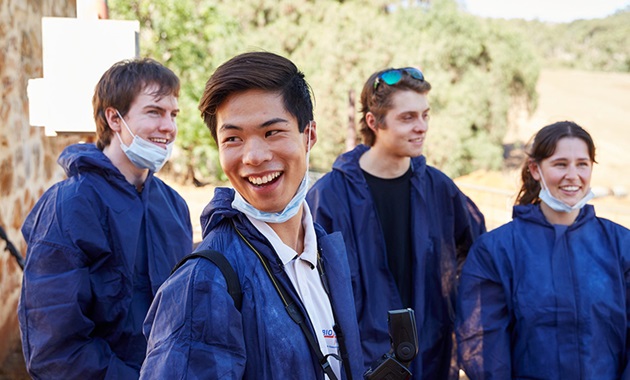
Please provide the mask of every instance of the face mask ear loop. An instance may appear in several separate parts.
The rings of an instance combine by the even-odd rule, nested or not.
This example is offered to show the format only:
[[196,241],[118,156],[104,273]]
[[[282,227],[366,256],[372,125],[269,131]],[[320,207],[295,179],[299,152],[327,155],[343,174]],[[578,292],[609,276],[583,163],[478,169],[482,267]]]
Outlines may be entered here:
[[[123,124],[131,135],[131,136],[135,138],[135,135],[131,130],[122,116],[116,108],[116,111],[121,120]],[[120,137],[119,138],[120,140]],[[122,140],[121,141],[122,143]]]
[[[121,145],[122,148],[123,146],[126,150],[128,146],[123,142],[121,137],[118,131],[114,131],[116,136],[118,139]],[[132,136],[134,136],[133,135],[126,124],[126,123],[117,109],[116,108],[116,112],[119,117],[123,122],[123,123],[127,129],[128,129]]]
[[124,147],[126,147],[126,143],[125,145],[121,138],[118,132],[116,131],[114,131],[116,136],[119,141],[121,146]]
[[310,146],[311,139],[311,135],[312,131],[311,129],[313,121],[309,121],[309,123],[307,127],[308,128],[307,143],[306,164],[306,175],[308,176],[310,169],[310,155],[311,145]]
[[543,189],[549,190],[548,186],[546,184],[544,177],[542,173],[542,169],[541,169],[540,165],[537,164],[538,169],[541,180],[542,185],[544,186]]

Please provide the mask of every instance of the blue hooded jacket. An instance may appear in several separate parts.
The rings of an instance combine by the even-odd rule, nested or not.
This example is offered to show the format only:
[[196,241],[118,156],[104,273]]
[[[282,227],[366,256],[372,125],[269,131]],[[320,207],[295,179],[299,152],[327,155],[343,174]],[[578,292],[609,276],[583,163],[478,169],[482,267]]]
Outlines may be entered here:
[[[451,368],[451,363],[455,356],[453,342],[456,278],[459,267],[475,237],[486,230],[483,217],[474,204],[464,196],[452,181],[440,171],[427,165],[424,156],[412,158],[411,199],[411,226],[413,233],[412,271],[413,301],[419,340],[419,351],[410,368],[415,379],[436,379],[457,378],[458,371],[455,365]],[[338,157],[331,171],[316,182],[306,196],[314,218],[327,232],[340,231],[344,237],[352,278],[352,283],[363,350],[365,370],[390,349],[387,316],[387,311],[404,308],[394,277],[388,267],[385,239],[370,190],[359,165],[359,157],[370,148],[360,144],[353,150]]]
[[469,379],[629,379],[628,360],[630,338],[630,230],[605,219],[597,218],[592,205],[586,205],[580,212],[575,222],[569,226],[549,224],[543,215],[539,205],[514,206],[513,221],[484,235],[473,245],[462,271],[458,300],[457,335],[461,359]]
[[192,250],[192,229],[187,204],[176,192],[150,173],[141,194],[94,144],[78,144],[65,148],[58,161],[69,178],[52,186],[39,200],[24,222],[22,232],[28,247],[18,314],[27,369],[33,378],[52,379],[137,379],[146,349],[146,342],[142,334],[142,323],[154,295],[179,259]]
[[[251,224],[245,215],[230,207],[234,197],[234,189],[216,188],[214,197],[204,211],[201,218],[204,239],[197,250],[213,249],[222,253],[230,263],[239,279],[243,294],[241,310],[236,309],[221,271],[211,261],[201,258],[190,259],[169,278],[160,289],[146,319],[144,331],[148,341],[147,357],[141,371],[141,379],[226,379],[279,380],[294,379],[307,380],[324,378],[323,371],[299,325],[292,320],[260,260],[244,240],[240,238],[235,229],[241,232],[254,248],[266,258],[275,277],[305,317],[306,311],[270,242]],[[361,379],[362,360],[348,267],[340,234],[325,235],[324,231],[316,225],[317,238],[323,267],[328,279],[331,304],[336,321],[342,328],[354,379]],[[346,378],[342,365],[342,378]]]

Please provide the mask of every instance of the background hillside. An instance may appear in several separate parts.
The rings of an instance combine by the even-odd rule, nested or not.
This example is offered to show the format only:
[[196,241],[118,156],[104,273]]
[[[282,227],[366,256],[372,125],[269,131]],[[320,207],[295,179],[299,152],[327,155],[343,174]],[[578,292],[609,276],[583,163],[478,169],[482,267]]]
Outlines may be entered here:
[[606,18],[586,20],[577,20],[570,23],[548,23],[515,19],[507,21],[501,20],[495,21],[507,28],[514,28],[524,35],[533,45],[537,55],[541,58],[544,66],[550,68],[570,68],[593,71],[622,72],[630,72],[630,47],[627,36],[630,31],[630,4],[624,9]]

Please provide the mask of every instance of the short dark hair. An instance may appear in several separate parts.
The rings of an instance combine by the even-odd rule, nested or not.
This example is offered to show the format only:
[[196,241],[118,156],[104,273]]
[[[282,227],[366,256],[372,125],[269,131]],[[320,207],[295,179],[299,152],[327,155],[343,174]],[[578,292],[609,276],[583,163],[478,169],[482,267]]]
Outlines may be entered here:
[[102,150],[110,144],[113,133],[106,119],[105,110],[109,107],[115,108],[124,116],[128,111],[131,105],[138,95],[149,86],[156,85],[157,89],[152,95],[158,97],[172,95],[179,98],[180,82],[176,74],[160,63],[150,58],[138,58],[118,62],[111,66],[102,76],[96,86],[92,100],[94,116],[96,125],[97,143],[98,148]]
[[252,89],[256,89],[278,93],[282,96],[285,109],[297,119],[299,132],[303,132],[309,121],[313,120],[313,112],[312,91],[303,74],[290,59],[268,52],[248,52],[236,56],[219,66],[207,82],[199,104],[202,118],[209,129],[216,143],[217,140],[217,110],[230,95]]
[[578,138],[586,143],[590,160],[595,164],[595,145],[589,133],[576,123],[571,121],[561,121],[545,126],[535,134],[531,147],[527,153],[528,157],[523,166],[521,171],[522,185],[515,202],[516,205],[535,204],[541,203],[538,195],[541,188],[539,182],[533,178],[529,169],[529,164],[532,162],[538,163],[554,154],[558,143],[563,138]]
[[382,70],[378,71],[372,74],[365,83],[361,95],[361,109],[360,132],[366,145],[373,146],[376,140],[376,136],[373,130],[369,128],[366,119],[367,112],[371,112],[375,117],[377,122],[377,126],[384,126],[384,120],[387,113],[392,107],[392,97],[395,92],[403,90],[411,90],[421,94],[428,93],[431,89],[430,83],[425,80],[419,80],[412,77],[404,71],[400,81],[392,85],[388,85],[382,81],[375,89],[375,80],[385,71],[392,70],[392,68]]

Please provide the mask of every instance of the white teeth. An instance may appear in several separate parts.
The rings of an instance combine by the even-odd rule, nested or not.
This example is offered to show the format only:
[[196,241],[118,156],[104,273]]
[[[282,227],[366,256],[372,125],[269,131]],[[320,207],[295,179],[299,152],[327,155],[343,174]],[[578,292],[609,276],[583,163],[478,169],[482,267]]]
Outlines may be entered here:
[[561,188],[564,190],[567,191],[576,191],[580,188],[577,186],[566,186]]
[[159,143],[165,144],[169,141],[167,139],[161,138],[151,138],[150,140],[154,142]]
[[259,185],[265,184],[270,182],[276,178],[280,176],[280,172],[274,172],[276,173],[269,174],[265,176],[261,177],[248,177],[248,179],[252,184]]

